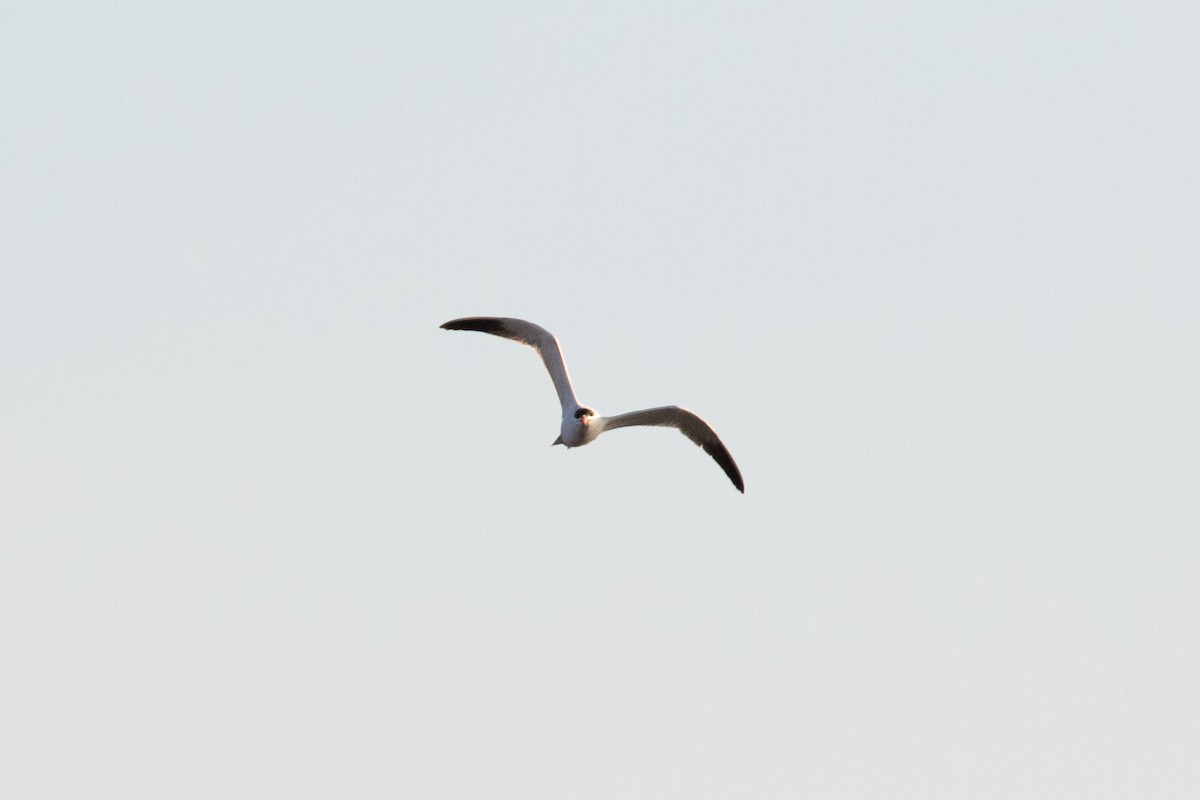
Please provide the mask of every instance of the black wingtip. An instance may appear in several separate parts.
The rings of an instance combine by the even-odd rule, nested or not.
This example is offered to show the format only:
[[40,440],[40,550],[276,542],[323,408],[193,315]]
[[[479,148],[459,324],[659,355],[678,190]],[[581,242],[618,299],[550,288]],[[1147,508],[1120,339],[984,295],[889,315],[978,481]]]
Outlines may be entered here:
[[701,445],[702,449],[712,457],[725,473],[737,490],[745,494],[744,483],[740,471],[730,453],[717,439]]
[[500,318],[490,317],[468,317],[451,320],[442,324],[440,328],[448,330],[465,330],[492,333],[498,333],[503,330],[504,324]]

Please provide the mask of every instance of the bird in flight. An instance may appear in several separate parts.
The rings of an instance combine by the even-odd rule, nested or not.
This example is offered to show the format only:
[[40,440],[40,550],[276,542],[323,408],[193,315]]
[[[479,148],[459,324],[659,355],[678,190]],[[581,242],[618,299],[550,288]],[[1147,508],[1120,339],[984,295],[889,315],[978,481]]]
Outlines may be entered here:
[[510,339],[531,347],[539,354],[553,381],[562,409],[561,434],[552,444],[562,444],[569,448],[582,446],[592,442],[603,432],[628,426],[657,426],[674,427],[713,458],[740,492],[744,493],[744,482],[735,461],[709,424],[692,412],[674,405],[634,411],[609,417],[598,415],[594,409],[581,405],[576,398],[558,341],[550,332],[535,324],[521,319],[498,317],[466,317],[445,322],[440,327],[447,330],[479,331]]

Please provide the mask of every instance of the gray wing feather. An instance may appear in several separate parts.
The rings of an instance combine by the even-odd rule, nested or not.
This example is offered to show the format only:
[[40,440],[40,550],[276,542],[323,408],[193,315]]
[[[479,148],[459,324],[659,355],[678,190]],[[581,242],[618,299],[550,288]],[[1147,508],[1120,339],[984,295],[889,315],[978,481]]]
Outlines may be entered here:
[[667,406],[636,411],[604,418],[604,431],[629,426],[663,426],[676,428],[694,443],[699,446],[715,460],[738,490],[744,493],[744,483],[739,470],[730,453],[710,426],[701,418],[692,412],[677,406]]
[[515,318],[493,317],[469,317],[452,320],[442,324],[440,328],[450,330],[468,330],[488,333],[522,343],[537,351],[551,377],[563,411],[564,416],[579,407],[562,354],[561,349],[555,337],[547,330],[533,323]]

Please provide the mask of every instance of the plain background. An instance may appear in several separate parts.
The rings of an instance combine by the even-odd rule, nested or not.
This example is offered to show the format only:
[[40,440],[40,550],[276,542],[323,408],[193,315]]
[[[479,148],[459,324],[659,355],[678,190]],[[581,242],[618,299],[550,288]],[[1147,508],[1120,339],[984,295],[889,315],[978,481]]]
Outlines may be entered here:
[[[1200,797],[1200,16],[1194,3],[354,3],[206,3],[4,3],[0,30],[0,795],[16,798],[635,797]],[[674,402],[698,411],[721,433],[747,478],[742,497],[703,453],[670,430],[624,430],[579,451],[553,447],[559,409],[533,352],[497,338],[438,330],[443,320],[477,313],[528,317],[559,335],[581,400],[607,414]]]

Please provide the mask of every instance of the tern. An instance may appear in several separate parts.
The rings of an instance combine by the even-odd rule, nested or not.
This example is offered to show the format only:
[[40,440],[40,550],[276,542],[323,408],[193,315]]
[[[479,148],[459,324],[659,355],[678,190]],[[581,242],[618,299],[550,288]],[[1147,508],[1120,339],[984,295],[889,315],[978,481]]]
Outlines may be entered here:
[[512,340],[531,347],[539,354],[554,384],[562,409],[561,434],[552,444],[572,448],[589,444],[605,431],[632,426],[657,426],[674,427],[713,458],[740,492],[744,493],[744,483],[738,467],[727,449],[710,426],[695,413],[674,405],[634,411],[609,417],[598,415],[596,410],[578,403],[557,339],[547,330],[533,323],[521,319],[500,317],[468,317],[451,320],[440,325],[442,329],[484,332]]

